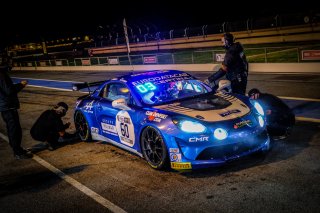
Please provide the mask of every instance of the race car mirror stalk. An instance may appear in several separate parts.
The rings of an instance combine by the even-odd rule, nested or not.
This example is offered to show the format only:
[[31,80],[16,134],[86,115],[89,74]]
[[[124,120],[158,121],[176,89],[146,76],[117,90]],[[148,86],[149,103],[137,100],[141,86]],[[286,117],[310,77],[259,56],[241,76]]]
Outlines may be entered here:
[[126,100],[123,98],[119,98],[121,99],[117,99],[113,101],[112,102],[112,107],[124,110],[131,110],[131,108],[127,106]]

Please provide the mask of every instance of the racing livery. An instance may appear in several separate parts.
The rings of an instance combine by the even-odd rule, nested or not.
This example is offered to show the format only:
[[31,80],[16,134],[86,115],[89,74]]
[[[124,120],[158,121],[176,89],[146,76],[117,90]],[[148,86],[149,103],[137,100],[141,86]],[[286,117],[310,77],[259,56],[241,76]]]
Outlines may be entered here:
[[[117,78],[96,83],[97,87],[95,91],[77,99],[74,119],[76,128],[80,135],[82,140],[86,141],[95,140],[100,140],[108,142],[145,158],[149,165],[156,169],[164,169],[167,165],[174,169],[195,169],[220,165],[255,152],[265,153],[269,150],[270,142],[266,129],[263,110],[257,102],[252,102],[245,96],[212,91],[210,87],[186,72],[174,70],[148,71],[147,72],[130,74]],[[74,89],[86,88],[85,84],[74,85]]]

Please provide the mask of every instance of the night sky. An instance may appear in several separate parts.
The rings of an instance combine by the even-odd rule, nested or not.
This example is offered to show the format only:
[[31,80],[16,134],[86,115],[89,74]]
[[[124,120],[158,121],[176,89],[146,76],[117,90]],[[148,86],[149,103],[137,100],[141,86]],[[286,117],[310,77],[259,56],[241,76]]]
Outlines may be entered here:
[[253,17],[275,15],[279,13],[320,10],[314,6],[311,0],[305,0],[298,3],[291,1],[262,1],[250,2],[242,0],[238,3],[234,1],[223,0],[210,2],[215,6],[208,5],[209,0],[205,1],[201,0],[193,1],[195,3],[189,3],[186,1],[177,1],[175,2],[166,0],[152,1],[140,0],[142,1],[112,1],[108,0],[102,1],[90,0],[84,1],[43,1],[43,3],[31,3],[35,1],[30,0],[21,2],[13,1],[6,3],[9,9],[2,8],[0,15],[2,20],[1,41],[2,44],[21,39],[38,39],[42,37],[59,37],[63,35],[71,35],[77,33],[93,33],[97,30],[98,26],[105,28],[120,27],[122,23],[123,18],[126,18],[128,25],[143,28],[149,27],[150,31],[166,31],[172,29],[200,26],[207,24],[216,24],[225,21],[245,20]]

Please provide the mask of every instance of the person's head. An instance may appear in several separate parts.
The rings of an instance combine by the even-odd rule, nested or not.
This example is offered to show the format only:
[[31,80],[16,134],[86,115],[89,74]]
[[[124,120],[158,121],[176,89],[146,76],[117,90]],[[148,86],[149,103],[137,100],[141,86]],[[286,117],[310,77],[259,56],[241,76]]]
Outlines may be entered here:
[[12,68],[12,58],[7,56],[5,56],[1,58],[0,64],[1,70],[6,71],[10,71]]
[[230,47],[234,42],[234,36],[230,33],[224,33],[221,39],[222,43],[224,48],[226,49],[230,48]]
[[64,102],[58,102],[60,103],[56,103],[58,104],[53,107],[55,108],[53,108],[57,115],[59,115],[61,117],[65,116],[67,111],[68,111],[68,105]]
[[248,97],[249,95],[250,99],[258,99],[261,93],[258,89],[255,88],[251,89],[248,93]]

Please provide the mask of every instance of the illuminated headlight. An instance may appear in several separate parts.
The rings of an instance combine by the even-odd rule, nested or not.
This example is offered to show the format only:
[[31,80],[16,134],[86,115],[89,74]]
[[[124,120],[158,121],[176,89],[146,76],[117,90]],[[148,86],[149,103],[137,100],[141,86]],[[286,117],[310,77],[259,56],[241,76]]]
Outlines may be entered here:
[[206,127],[200,123],[196,122],[188,121],[182,121],[178,123],[178,125],[182,131],[190,133],[201,133],[205,131],[206,129]]
[[217,128],[214,132],[214,137],[219,140],[223,140],[223,139],[227,138],[227,131],[225,129],[221,128]]
[[254,106],[257,111],[260,115],[264,116],[264,111],[262,107],[258,102],[254,102]]
[[265,122],[262,116],[260,114],[258,117],[258,120],[260,127],[263,127]]

